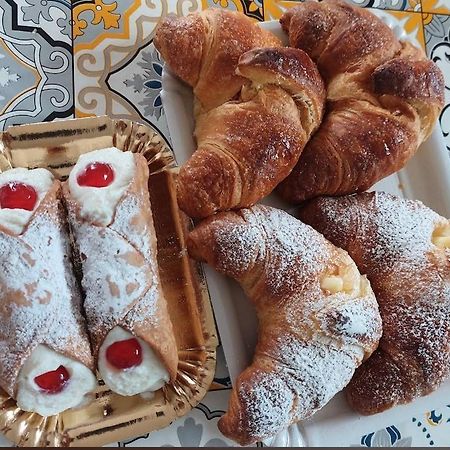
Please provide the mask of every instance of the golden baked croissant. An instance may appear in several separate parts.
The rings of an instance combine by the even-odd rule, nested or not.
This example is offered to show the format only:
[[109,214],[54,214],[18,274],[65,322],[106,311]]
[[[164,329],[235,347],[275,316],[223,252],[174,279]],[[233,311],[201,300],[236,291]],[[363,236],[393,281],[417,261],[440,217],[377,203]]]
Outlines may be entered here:
[[292,423],[307,418],[323,406],[350,381],[356,367],[375,350],[381,334],[381,322],[375,297],[366,278],[361,276],[354,263],[346,252],[334,246],[314,230],[283,211],[260,205],[233,212],[222,212],[203,221],[190,234],[187,245],[190,255],[196,259],[208,262],[218,271],[234,278],[240,283],[256,308],[259,321],[259,339],[252,364],[236,380],[231,397],[228,412],[220,419],[219,426],[222,433],[243,445],[249,444],[276,434]]
[[286,177],[295,165],[306,143],[319,124],[322,116],[325,97],[324,85],[315,65],[302,50],[287,48],[263,48],[249,51],[240,57],[237,72],[250,82],[242,88],[240,99],[226,103],[197,117],[195,133],[198,148],[180,171],[177,186],[178,204],[190,217],[205,217],[218,211],[250,206],[270,193],[280,181]]
[[419,202],[401,199],[382,192],[354,195],[338,198],[323,198],[312,200],[300,212],[301,219],[310,224],[338,246],[347,250],[362,272],[367,274],[377,298],[383,322],[383,334],[379,347],[369,360],[358,369],[347,390],[347,396],[352,407],[362,414],[371,414],[383,411],[397,404],[407,403],[436,389],[450,373],[450,221],[440,216]]
[[341,0],[325,0],[319,3],[308,0],[285,13],[281,19],[281,25],[289,35],[290,46],[304,49],[316,63],[327,84],[327,111],[322,125],[306,147],[297,165],[286,180],[279,186],[279,192],[284,199],[295,203],[321,195],[339,195],[366,190],[378,181],[403,167],[419,146],[430,134],[444,103],[444,80],[440,69],[419,49],[408,43],[400,42],[389,27],[367,10],[352,6]]
[[218,8],[212,8],[183,17],[178,17],[170,15],[162,19],[157,26],[155,33],[154,44],[174,73],[194,89],[194,94],[201,104],[202,109],[209,110],[233,98],[239,91],[245,80],[235,73],[239,57],[247,51],[257,47],[281,46],[281,42],[271,33],[262,29],[253,21],[242,13],[225,10]]

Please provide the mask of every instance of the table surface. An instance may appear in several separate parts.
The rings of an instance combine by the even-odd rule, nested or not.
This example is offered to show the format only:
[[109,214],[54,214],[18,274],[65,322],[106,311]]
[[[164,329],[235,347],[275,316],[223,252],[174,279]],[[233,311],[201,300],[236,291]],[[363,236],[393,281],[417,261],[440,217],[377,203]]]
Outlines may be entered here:
[[[171,143],[160,95],[162,62],[153,45],[153,31],[160,17],[170,12],[185,14],[208,7],[219,7],[242,11],[259,21],[277,19],[287,7],[295,5],[296,1],[272,0],[115,0],[0,0],[0,131],[12,125],[94,115],[108,115],[114,118],[125,118],[153,124]],[[446,105],[440,118],[440,122],[446,145],[450,152],[450,0],[351,0],[355,4],[366,7],[385,9],[399,19],[407,31],[415,36],[429,55],[443,70],[446,82]],[[188,414],[166,429],[123,442],[114,443],[110,446],[230,446],[232,442],[223,437],[217,429],[217,421],[226,408],[231,386],[223,352],[219,346],[217,371],[213,388],[201,403]],[[349,445],[367,447],[450,446],[450,399],[444,399],[440,410],[426,411],[415,417],[406,417],[386,429],[366,431],[364,435],[350,438]],[[0,437],[0,445],[7,446],[8,442]]]

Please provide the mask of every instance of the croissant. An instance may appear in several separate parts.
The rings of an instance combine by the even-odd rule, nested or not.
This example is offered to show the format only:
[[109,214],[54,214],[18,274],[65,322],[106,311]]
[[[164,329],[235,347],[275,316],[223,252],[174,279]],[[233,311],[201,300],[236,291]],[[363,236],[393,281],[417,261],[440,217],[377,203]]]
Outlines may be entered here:
[[272,191],[280,181],[286,177],[295,165],[306,143],[319,124],[322,116],[325,97],[323,82],[312,60],[301,50],[285,48],[266,48],[252,50],[242,55],[238,64],[237,73],[246,78],[250,84],[243,86],[239,101],[231,101],[197,117],[195,133],[198,148],[180,171],[177,186],[178,204],[190,217],[205,217],[218,211],[251,206]]
[[402,168],[415,153],[420,144],[429,136],[444,104],[444,80],[440,69],[419,49],[408,43],[399,41],[389,27],[367,10],[352,6],[341,0],[325,0],[320,3],[308,0],[285,13],[280,20],[283,29],[289,34],[290,45],[305,50],[317,64],[320,72],[327,84],[327,111],[322,125],[306,147],[293,171],[279,187],[279,193],[286,200],[295,203],[321,195],[340,195],[366,190],[378,181]]
[[194,89],[194,94],[200,103],[201,109],[209,110],[233,98],[240,90],[246,80],[235,73],[239,57],[247,51],[257,47],[281,46],[281,42],[271,33],[262,29],[254,22],[242,13],[214,8],[209,9],[183,17],[169,15],[161,20],[158,24],[155,31],[154,44],[174,73]]
[[203,221],[190,233],[187,244],[190,255],[195,259],[208,262],[218,271],[234,278],[240,283],[254,305],[259,319],[259,338],[252,364],[236,379],[227,412],[218,423],[221,432],[244,446],[274,435],[292,423],[307,418],[322,407],[349,382],[355,370],[376,348],[381,334],[381,322],[375,298],[367,279],[361,275],[346,252],[334,246],[311,228],[283,211],[260,205],[251,208],[232,212],[222,212]]
[[312,200],[300,212],[300,218],[322,233],[336,245],[347,250],[362,272],[367,274],[377,298],[383,322],[383,335],[379,347],[369,360],[358,369],[347,390],[347,396],[352,408],[363,414],[375,414],[398,404],[407,403],[434,390],[449,376],[450,368],[450,221],[440,216],[419,202],[401,199],[382,192],[354,195],[338,198],[323,198]]

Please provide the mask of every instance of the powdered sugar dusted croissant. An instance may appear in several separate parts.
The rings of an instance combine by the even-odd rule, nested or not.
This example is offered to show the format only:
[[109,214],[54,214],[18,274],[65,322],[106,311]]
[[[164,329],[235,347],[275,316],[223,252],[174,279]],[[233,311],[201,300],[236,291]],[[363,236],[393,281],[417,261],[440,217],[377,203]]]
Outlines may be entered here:
[[239,100],[226,103],[198,117],[195,132],[197,150],[180,170],[177,186],[178,203],[187,214],[194,217],[205,217],[219,211],[251,206],[271,192],[290,172],[296,163],[307,141],[319,125],[324,107],[325,89],[316,67],[308,56],[301,50],[285,48],[266,48],[248,51],[239,59],[238,73],[247,79],[249,84],[242,89]]
[[178,359],[177,347],[158,272],[156,240],[148,191],[148,171],[147,162],[143,156],[110,148],[87,153],[80,157],[64,186],[64,192],[83,272],[82,283],[86,296],[84,305],[94,354],[101,375],[107,385],[114,391],[126,396],[157,390],[176,375]]
[[11,169],[0,175],[0,386],[12,397],[16,399],[19,408],[45,416],[53,415],[86,402],[98,384],[92,371],[94,364],[81,310],[81,297],[72,270],[69,241],[61,199],[61,186],[46,169]]
[[287,11],[281,19],[282,28],[289,34],[290,45],[306,51],[316,63],[327,84],[327,112],[319,129],[306,147],[292,173],[280,184],[279,191],[283,198],[295,203],[321,195],[339,195],[366,190],[379,180],[401,169],[414,154],[419,146],[430,134],[443,107],[445,87],[443,75],[435,63],[427,58],[423,50],[398,40],[392,30],[377,17],[366,9],[355,7],[342,0],[325,0],[321,2],[308,0]]
[[381,334],[381,322],[375,298],[368,281],[362,276],[346,252],[335,247],[318,233],[283,211],[259,205],[236,212],[220,213],[205,220],[191,232],[188,241],[188,252],[196,259],[206,261],[219,271],[238,280],[256,308],[259,321],[259,339],[252,364],[236,379],[228,410],[219,423],[219,428],[227,436],[244,445],[272,436],[294,422],[305,419],[321,408],[349,382],[355,370],[376,348]]
[[263,47],[280,46],[281,42],[273,35],[260,27],[243,13],[230,11],[219,8],[211,8],[198,13],[194,13],[184,17],[178,17],[170,15],[162,19],[156,28],[154,42],[156,48],[160,51],[163,58],[175,74],[191,86],[202,110],[207,111],[232,99],[240,90],[246,79],[235,72],[239,58],[244,53],[256,47]]
[[335,244],[347,250],[361,270],[368,276],[378,301],[383,322],[383,334],[379,348],[366,363],[359,368],[347,390],[347,396],[352,407],[362,414],[378,413],[395,405],[409,402],[436,389],[449,376],[450,368],[450,221],[440,216],[419,202],[401,199],[385,193],[380,192],[361,194],[338,198],[327,198],[312,200],[300,213],[300,217],[323,234]]

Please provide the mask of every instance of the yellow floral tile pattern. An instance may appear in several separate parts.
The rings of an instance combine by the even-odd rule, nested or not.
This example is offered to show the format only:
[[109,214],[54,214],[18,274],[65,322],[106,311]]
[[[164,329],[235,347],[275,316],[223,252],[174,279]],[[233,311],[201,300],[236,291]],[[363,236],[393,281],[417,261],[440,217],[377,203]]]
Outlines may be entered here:
[[112,28],[119,28],[119,20],[121,16],[113,12],[117,7],[117,3],[106,4],[101,0],[95,0],[95,3],[81,3],[75,6],[72,11],[73,29],[73,37],[74,39],[84,34],[84,29],[88,27],[88,22],[81,17],[88,11],[92,13],[91,24],[96,25],[102,22],[105,30]]
[[415,11],[421,11],[421,0],[349,0],[350,2],[359,6],[369,7],[383,9],[392,10]]
[[450,14],[450,1],[448,0],[421,0],[422,4],[422,11],[427,13],[442,14]]
[[425,40],[422,20],[423,14],[419,13],[414,13],[403,11],[387,11],[392,15],[399,20],[405,30],[407,34],[413,37],[421,44],[422,48],[425,48]]
[[299,4],[296,1],[282,0],[273,1],[268,1],[264,2],[264,20],[278,20],[285,11],[290,8]]

